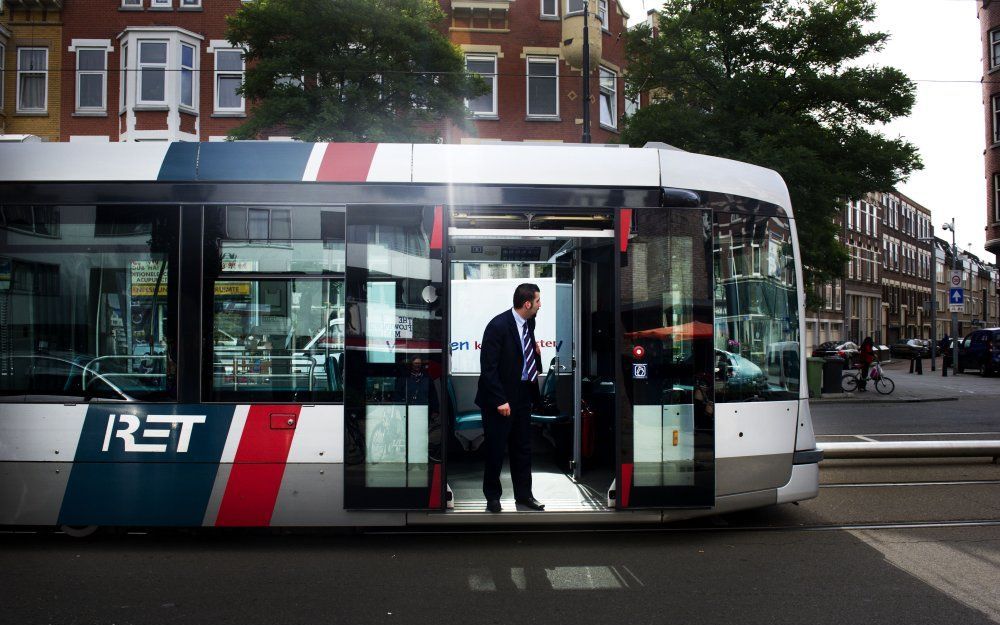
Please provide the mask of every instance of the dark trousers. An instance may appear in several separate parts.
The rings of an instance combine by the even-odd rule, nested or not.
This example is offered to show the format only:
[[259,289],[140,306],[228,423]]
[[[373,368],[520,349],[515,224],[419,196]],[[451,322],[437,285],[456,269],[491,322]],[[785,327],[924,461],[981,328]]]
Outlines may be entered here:
[[511,402],[511,415],[506,417],[501,415],[495,410],[482,409],[482,414],[485,438],[485,465],[483,485],[483,491],[487,500],[499,500],[503,492],[500,479],[505,450],[508,454],[515,499],[527,499],[532,497],[531,454],[530,438],[531,400],[531,383],[521,383],[519,397]]

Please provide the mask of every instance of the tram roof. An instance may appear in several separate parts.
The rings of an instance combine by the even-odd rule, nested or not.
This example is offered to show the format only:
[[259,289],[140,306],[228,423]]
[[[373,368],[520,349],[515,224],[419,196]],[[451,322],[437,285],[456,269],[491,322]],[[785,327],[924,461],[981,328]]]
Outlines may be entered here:
[[17,182],[167,181],[178,182],[347,182],[571,186],[592,187],[671,187],[744,196],[775,204],[792,214],[786,185],[776,172],[746,163],[661,147],[631,148],[616,146],[511,143],[461,145],[449,144],[317,143],[249,141],[243,142],[179,143],[153,142],[93,144],[53,143],[0,144],[0,181]]

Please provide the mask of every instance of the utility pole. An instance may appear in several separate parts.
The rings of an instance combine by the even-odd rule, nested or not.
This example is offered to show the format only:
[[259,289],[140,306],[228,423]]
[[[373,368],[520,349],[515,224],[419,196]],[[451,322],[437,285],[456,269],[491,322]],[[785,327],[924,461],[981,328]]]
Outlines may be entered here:
[[930,271],[930,279],[931,293],[930,297],[931,315],[930,349],[931,363],[931,372],[936,371],[936,344],[937,346],[936,325],[937,302],[936,293],[936,270],[937,272],[936,253],[937,247],[933,230],[933,225],[929,224],[930,228],[930,232],[928,237],[917,239],[922,242],[930,242],[931,246]]
[[[959,348],[961,341],[958,335],[958,315],[957,311],[951,311],[951,318],[952,338],[954,341],[954,347],[952,350],[953,370],[953,374],[958,372],[959,360]],[[952,270],[956,271],[958,266],[956,238],[954,222],[954,217],[951,222],[943,225],[943,229],[951,231],[952,237]]]
[[591,143],[590,122],[590,84],[589,80],[590,72],[590,62],[589,23],[588,0],[583,0],[583,17],[584,21],[583,30],[583,95],[582,99],[583,113],[583,128],[582,143]]

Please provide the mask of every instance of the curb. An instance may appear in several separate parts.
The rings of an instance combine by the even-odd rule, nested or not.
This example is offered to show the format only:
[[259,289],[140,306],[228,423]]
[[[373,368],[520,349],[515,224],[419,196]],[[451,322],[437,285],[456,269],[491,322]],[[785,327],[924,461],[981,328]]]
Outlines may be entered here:
[[909,403],[926,403],[937,402],[958,401],[960,397],[950,396],[935,396],[937,397],[919,398],[893,399],[858,399],[847,397],[813,398],[809,399],[810,403],[827,404],[861,403],[866,404],[885,404],[892,403],[896,404]]

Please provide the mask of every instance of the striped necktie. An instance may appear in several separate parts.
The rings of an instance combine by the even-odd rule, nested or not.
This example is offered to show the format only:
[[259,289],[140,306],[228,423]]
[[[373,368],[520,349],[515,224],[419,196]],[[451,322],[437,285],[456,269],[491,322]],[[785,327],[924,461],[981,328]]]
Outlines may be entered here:
[[523,350],[524,364],[522,371],[522,381],[535,382],[538,375],[532,342],[531,343],[527,322],[523,327],[522,350]]

